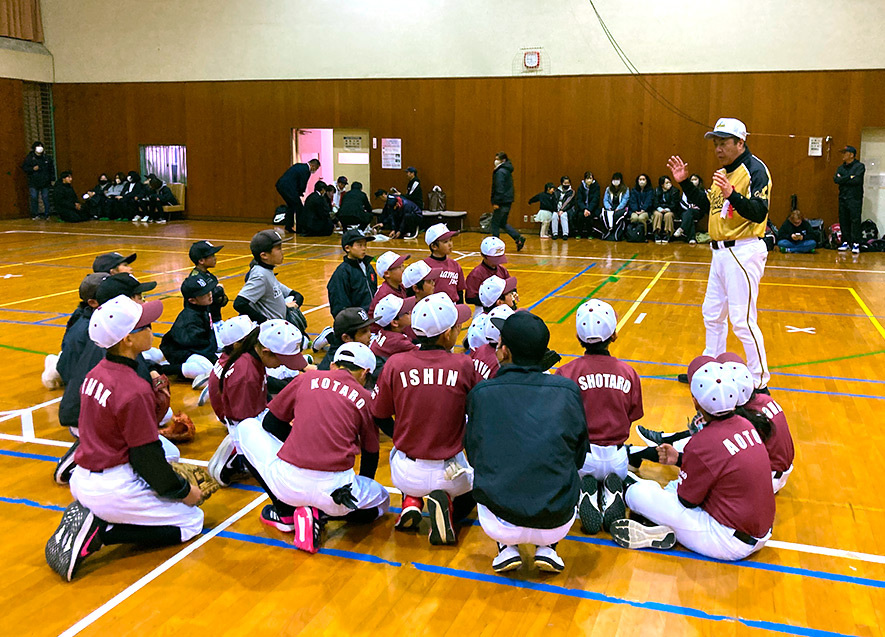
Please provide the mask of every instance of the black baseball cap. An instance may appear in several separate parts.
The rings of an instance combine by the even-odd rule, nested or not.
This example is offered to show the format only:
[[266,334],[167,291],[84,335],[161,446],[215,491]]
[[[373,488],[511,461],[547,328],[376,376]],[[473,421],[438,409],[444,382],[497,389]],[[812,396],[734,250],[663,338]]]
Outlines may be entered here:
[[93,272],[107,272],[123,263],[130,264],[136,259],[136,253],[125,256],[117,252],[110,252],[112,253],[103,254],[96,257],[93,263]]
[[224,246],[222,245],[216,246],[205,240],[194,242],[189,250],[189,257],[194,264],[198,263],[200,259],[207,258],[219,252]]
[[89,274],[84,278],[79,287],[79,296],[82,301],[86,301],[96,298],[96,292],[101,282],[105,280],[110,275],[105,272],[94,272]]
[[182,296],[186,300],[192,298],[196,298],[212,292],[214,287],[214,282],[201,273],[186,277],[180,288]]
[[417,174],[417,170],[415,167],[411,166],[410,166],[406,168],[406,172],[410,172],[414,174]]
[[348,182],[348,181],[347,177],[342,175],[337,178],[337,183],[345,184],[345,186]]
[[250,242],[250,251],[256,259],[259,259],[260,253],[265,252],[269,252],[277,245],[282,245],[282,238],[278,232],[274,230],[262,230],[254,235]]
[[373,241],[375,240],[374,235],[366,235],[358,229],[350,229],[343,234],[341,242],[342,248],[346,246],[351,245],[356,241],[360,240]]
[[110,275],[99,284],[95,294],[95,299],[99,304],[103,304],[109,300],[121,295],[129,297],[152,290],[157,287],[157,282],[153,281],[141,283],[130,273],[118,273],[120,274]]
[[333,324],[333,331],[335,336],[340,340],[341,336],[346,333],[358,330],[371,325],[377,322],[362,307],[350,307],[342,310],[336,315]]
[[852,153],[856,155],[858,153],[857,152],[856,148],[850,145],[846,145],[845,147],[840,150],[840,152],[848,152]]
[[528,364],[539,363],[547,351],[550,335],[548,327],[540,317],[524,310],[513,313],[505,321],[498,318],[490,319],[499,330],[501,334],[501,343],[509,348],[515,363],[520,364]]

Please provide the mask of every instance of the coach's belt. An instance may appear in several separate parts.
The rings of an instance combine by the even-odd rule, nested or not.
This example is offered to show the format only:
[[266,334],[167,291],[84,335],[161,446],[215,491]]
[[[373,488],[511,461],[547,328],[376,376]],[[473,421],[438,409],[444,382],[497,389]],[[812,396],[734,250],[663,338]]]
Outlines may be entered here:
[[750,535],[743,531],[735,530],[733,534],[735,538],[746,544],[750,546],[755,547],[759,540],[755,539]]
[[[713,250],[724,249],[733,247],[737,244],[737,240],[728,240],[724,241],[711,241],[710,244]],[[756,240],[760,240],[760,237],[752,237]]]

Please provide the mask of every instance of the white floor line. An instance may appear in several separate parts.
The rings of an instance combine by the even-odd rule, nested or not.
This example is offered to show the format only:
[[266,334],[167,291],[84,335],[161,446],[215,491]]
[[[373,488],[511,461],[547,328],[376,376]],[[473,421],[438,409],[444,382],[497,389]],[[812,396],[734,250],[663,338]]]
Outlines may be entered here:
[[302,312],[302,313],[306,315],[307,314],[321,309],[329,307],[329,303],[325,303],[323,304],[318,306],[307,310]]
[[[43,438],[29,437],[18,435],[0,433],[0,440],[5,440],[13,442],[39,444],[45,446],[50,446],[64,448],[70,448],[73,443],[64,441]],[[208,461],[196,459],[185,458],[183,457],[180,462],[199,466],[208,467]]]
[[648,314],[643,312],[639,314],[637,318],[634,322],[636,324],[641,324],[647,315]]
[[264,493],[208,532],[189,544],[177,553],[89,614],[62,633],[59,637],[72,637],[90,626],[110,611],[194,552],[264,502],[269,497]]

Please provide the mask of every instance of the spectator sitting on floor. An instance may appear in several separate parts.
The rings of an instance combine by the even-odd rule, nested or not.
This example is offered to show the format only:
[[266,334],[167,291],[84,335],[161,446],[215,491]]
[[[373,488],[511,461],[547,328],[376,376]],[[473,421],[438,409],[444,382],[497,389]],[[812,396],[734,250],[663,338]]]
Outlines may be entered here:
[[785,253],[810,253],[815,251],[816,246],[816,242],[812,237],[812,229],[809,223],[803,216],[800,210],[797,209],[792,211],[787,220],[780,226],[777,237],[777,244],[781,251]]
[[72,185],[73,177],[71,171],[63,171],[60,176],[54,187],[53,194],[55,210],[61,220],[67,222],[82,222],[90,219],[91,215],[85,207],[80,201]]
[[363,191],[361,182],[355,181],[351,186],[350,190],[345,192],[341,195],[340,206],[337,212],[337,218],[345,230],[350,226],[356,226],[363,230],[367,229],[372,221],[372,208],[367,196]]
[[184,306],[169,330],[162,338],[160,348],[170,365],[176,368],[173,373],[192,380],[204,375],[208,375],[217,359],[218,346],[212,323],[210,312],[217,280],[202,273],[186,277],[181,286],[181,292],[184,299]]
[[296,229],[300,236],[329,236],[333,233],[334,225],[331,217],[332,211],[330,201],[325,195],[327,184],[320,180],[315,183],[313,192],[306,198],[301,222]]

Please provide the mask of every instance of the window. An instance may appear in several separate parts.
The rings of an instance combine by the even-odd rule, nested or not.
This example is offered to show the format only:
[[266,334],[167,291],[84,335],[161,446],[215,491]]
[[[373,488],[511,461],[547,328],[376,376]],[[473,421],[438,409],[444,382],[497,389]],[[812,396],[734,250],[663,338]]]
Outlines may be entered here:
[[163,181],[167,183],[187,183],[186,152],[186,147],[182,145],[141,145],[140,149],[141,175],[155,174]]

